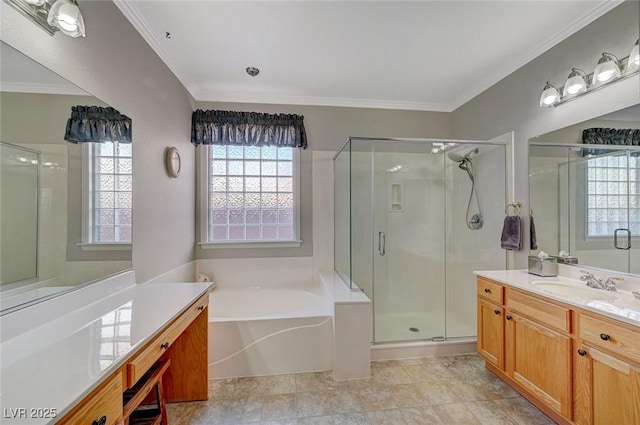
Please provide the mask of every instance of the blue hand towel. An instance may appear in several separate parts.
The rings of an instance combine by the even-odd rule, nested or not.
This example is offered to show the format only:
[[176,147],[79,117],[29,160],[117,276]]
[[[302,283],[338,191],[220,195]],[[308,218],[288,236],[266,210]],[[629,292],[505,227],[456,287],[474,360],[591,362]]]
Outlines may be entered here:
[[516,251],[522,249],[522,227],[521,220],[520,216],[505,216],[501,239],[501,248],[508,250],[514,250]]

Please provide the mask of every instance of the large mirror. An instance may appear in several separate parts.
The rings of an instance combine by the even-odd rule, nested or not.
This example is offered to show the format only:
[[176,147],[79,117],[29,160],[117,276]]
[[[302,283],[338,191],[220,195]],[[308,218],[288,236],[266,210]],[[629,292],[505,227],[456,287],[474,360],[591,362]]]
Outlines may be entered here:
[[[530,255],[536,255],[543,251],[551,255],[557,255],[563,251],[576,258],[579,265],[587,266],[640,275],[640,143],[636,142],[640,125],[640,104],[632,107],[572,126],[548,133],[530,140],[529,149],[530,201],[537,244],[532,245]],[[615,145],[603,143],[612,134],[618,134],[624,129],[627,141],[632,133],[634,142],[630,145],[624,144]],[[584,130],[592,143],[583,143]]]
[[0,96],[0,187],[0,315],[61,294],[108,276],[131,268],[132,200],[132,144],[109,140],[103,143],[70,143],[65,140],[66,126],[74,107],[76,112],[88,106],[97,111],[115,111],[104,103],[2,42],[0,46],[1,67]]

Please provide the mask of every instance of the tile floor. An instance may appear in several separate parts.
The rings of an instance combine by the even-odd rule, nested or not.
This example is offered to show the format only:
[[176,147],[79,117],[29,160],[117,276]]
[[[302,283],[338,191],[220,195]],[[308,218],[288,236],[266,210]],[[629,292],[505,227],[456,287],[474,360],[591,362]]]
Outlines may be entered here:
[[330,372],[306,373],[302,374],[216,380],[210,381],[210,400],[203,402],[179,403],[167,405],[169,423],[173,425],[231,425],[242,424],[265,425],[422,425],[430,424],[460,425],[517,424],[523,425],[554,424],[551,420],[485,368],[483,359],[476,355],[457,355],[393,361],[372,362],[372,378],[352,381],[334,381]]

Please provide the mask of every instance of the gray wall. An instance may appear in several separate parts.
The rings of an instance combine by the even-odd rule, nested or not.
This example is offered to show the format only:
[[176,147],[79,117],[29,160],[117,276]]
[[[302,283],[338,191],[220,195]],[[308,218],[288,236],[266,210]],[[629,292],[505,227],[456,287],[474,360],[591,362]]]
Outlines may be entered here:
[[[524,212],[528,207],[528,142],[530,138],[624,108],[640,102],[640,86],[638,77],[619,82],[555,108],[539,108],[539,98],[544,84],[548,80],[563,84],[572,67],[582,68],[588,73],[592,72],[602,52],[610,52],[621,58],[626,57],[639,36],[640,14],[640,1],[627,1],[544,53],[453,112],[453,133],[455,138],[488,139],[511,131],[515,131],[515,198],[525,203]],[[528,251],[524,250],[516,254],[516,263],[518,268],[525,267]],[[527,231],[524,246],[529,246]]]
[[127,250],[123,251],[83,251],[78,245],[82,240],[82,145],[69,143],[64,138],[65,126],[71,112],[71,107],[77,105],[110,106],[94,97],[90,96],[47,94],[18,93],[3,92],[0,97],[0,118],[2,141],[20,144],[56,144],[64,146],[68,151],[67,174],[67,199],[62,201],[67,203],[67,261],[131,260],[131,252]]
[[[5,3],[1,3],[1,34],[2,40],[132,118],[133,122],[134,180],[134,208],[133,261],[138,281],[145,281],[194,259],[195,195],[195,151],[190,142],[190,120],[192,99],[182,85],[111,1],[84,1],[80,4],[87,30],[86,38],[73,39],[60,34],[50,36]],[[183,159],[182,173],[178,179],[172,179],[167,176],[164,164],[164,152],[167,146],[177,146]]]
[[[275,113],[303,114],[309,145],[308,149],[302,152],[301,159],[300,201],[301,209],[301,237],[303,244],[298,248],[248,249],[205,249],[197,248],[196,257],[200,259],[212,258],[302,256],[312,255],[312,169],[312,151],[338,151],[349,136],[393,137],[422,138],[426,137],[441,138],[450,138],[452,134],[450,113],[351,108],[316,106],[273,105],[234,103],[196,102],[196,107],[205,110],[210,109]],[[201,233],[197,223],[197,236]]]

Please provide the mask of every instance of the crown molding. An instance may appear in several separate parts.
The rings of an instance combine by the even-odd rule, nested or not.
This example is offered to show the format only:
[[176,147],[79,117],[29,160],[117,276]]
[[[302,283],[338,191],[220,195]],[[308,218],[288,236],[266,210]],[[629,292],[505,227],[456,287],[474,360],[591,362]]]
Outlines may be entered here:
[[478,83],[452,101],[449,105],[452,111],[458,108],[477,96],[520,68],[572,35],[614,8],[624,2],[624,0],[610,0],[598,4],[572,23],[563,28],[560,32],[556,33],[513,61],[504,63],[502,67],[496,72],[483,79],[478,80]]
[[192,93],[197,90],[197,86],[184,75],[186,75],[165,49],[159,39],[153,33],[144,19],[143,19],[133,3],[126,0],[113,0],[113,2],[155,52],[190,93]]
[[136,9],[135,5],[127,0],[113,0],[115,4],[136,29],[185,87],[196,101],[209,101],[228,102],[327,106],[384,109],[447,112],[452,112],[557,44],[625,1],[626,0],[608,0],[598,4],[563,29],[524,54],[512,61],[503,63],[500,69],[485,78],[477,80],[475,85],[449,103],[441,103],[364,99],[326,97],[316,96],[292,96],[268,95],[253,93],[200,90],[194,82],[190,80],[168,53]]
[[90,94],[74,86],[65,86],[49,84],[33,83],[19,83],[3,82],[0,86],[0,92],[30,93],[35,94],[45,94],[68,95],[91,96]]
[[339,98],[331,97],[270,95],[241,92],[209,91],[197,91],[191,94],[196,101],[226,102],[271,104],[344,107],[357,108],[389,109],[398,110],[431,111],[436,112],[453,112],[449,105],[435,103],[364,99],[350,98]]

